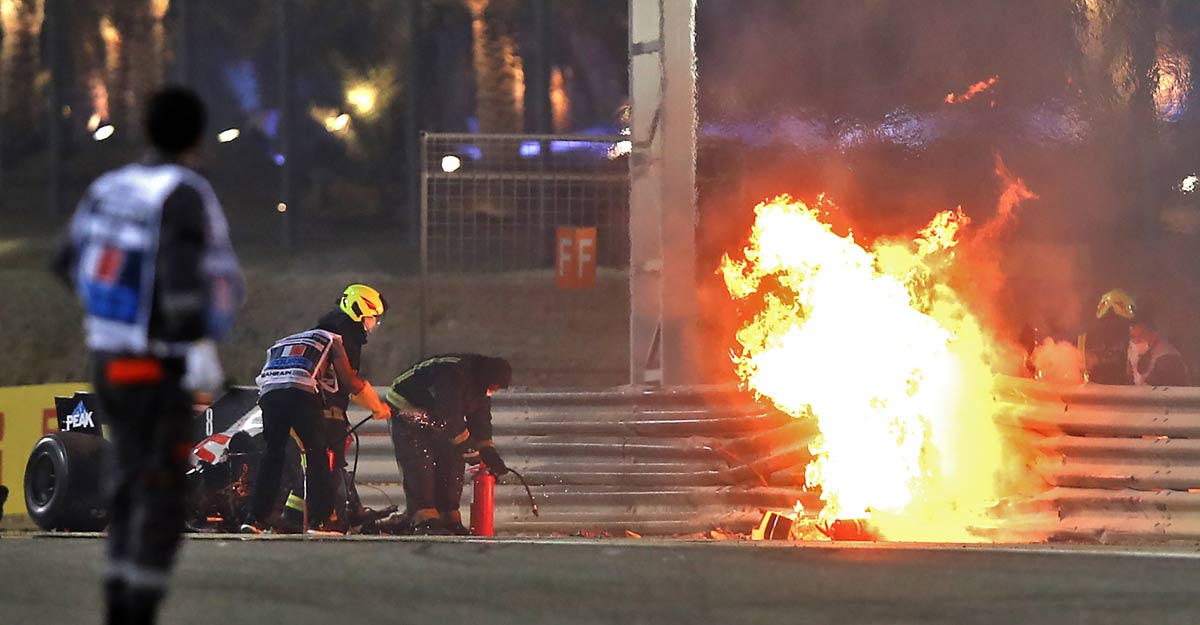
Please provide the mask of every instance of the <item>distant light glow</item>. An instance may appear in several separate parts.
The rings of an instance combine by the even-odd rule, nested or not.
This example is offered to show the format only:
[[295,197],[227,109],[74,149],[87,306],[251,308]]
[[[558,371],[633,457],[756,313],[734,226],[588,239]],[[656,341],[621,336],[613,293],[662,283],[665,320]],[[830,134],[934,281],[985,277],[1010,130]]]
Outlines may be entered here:
[[227,143],[237,139],[240,135],[240,130],[237,128],[230,128],[223,131],[218,134],[218,141],[222,143]]
[[1190,193],[1194,191],[1197,184],[1200,180],[1194,173],[1184,178],[1180,186],[1181,191],[1185,193]]
[[286,158],[280,153],[275,153],[273,156],[274,163],[278,166],[283,166],[286,162]]
[[[629,140],[615,142],[609,149],[607,155],[610,160],[614,160],[632,152],[632,142]],[[620,131],[621,135],[629,136],[631,133],[631,129],[627,127]]]
[[358,83],[346,91],[346,101],[359,115],[369,115],[374,109],[378,95],[378,90],[372,85],[368,83]]
[[277,212],[283,213],[287,211],[288,207],[287,207],[286,203],[281,202],[277,204],[276,208]]
[[461,160],[458,156],[452,155],[445,155],[441,161],[441,167],[444,172],[448,173],[452,173],[461,168]]
[[103,141],[112,137],[115,132],[114,125],[108,124],[97,128],[93,134],[94,141]]
[[350,121],[350,115],[346,113],[339,114],[341,115],[327,117],[325,120],[325,126],[326,130],[332,133],[342,131],[346,129]]
[[223,77],[242,112],[248,113],[261,110],[260,84],[254,63],[247,59],[237,59],[229,62],[224,68]]
[[87,123],[87,128],[89,132],[94,132],[100,127],[102,119],[99,113],[93,113],[90,117]]
[[1192,90],[1192,85],[1190,61],[1188,56],[1160,45],[1156,67],[1156,82],[1153,95],[1156,110],[1160,119],[1169,122],[1178,121],[1186,109],[1187,101]]
[[539,142],[533,141],[529,141],[527,142],[523,142],[520,147],[520,155],[524,157],[529,157],[538,156],[541,152],[541,147]]

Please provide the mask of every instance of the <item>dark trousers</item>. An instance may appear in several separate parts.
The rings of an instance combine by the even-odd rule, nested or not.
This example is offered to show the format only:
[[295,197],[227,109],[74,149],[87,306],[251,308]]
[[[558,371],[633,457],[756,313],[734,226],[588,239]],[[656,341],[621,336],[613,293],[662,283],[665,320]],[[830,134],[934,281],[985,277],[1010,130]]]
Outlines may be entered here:
[[[158,603],[165,591],[184,527],[186,508],[185,472],[190,451],[189,432],[192,407],[191,396],[180,387],[185,364],[179,359],[161,360],[139,358],[145,379],[121,379],[118,383],[109,375],[130,359],[98,353],[95,358],[95,387],[115,450],[108,485],[111,501],[107,548],[108,566],[104,577],[110,623],[152,623]],[[150,370],[160,370],[160,375],[151,375]]]
[[463,488],[465,464],[462,454],[444,434],[432,426],[414,424],[401,418],[392,418],[390,422],[392,439],[397,463],[402,473],[407,512],[414,514],[425,510],[419,516],[428,517],[428,511],[437,510],[442,517],[449,515],[457,516]]
[[309,513],[309,524],[314,527],[327,519],[332,511],[332,494],[324,424],[322,399],[319,395],[302,390],[289,388],[269,391],[260,397],[259,404],[262,411],[266,449],[252,488],[249,509],[251,520],[261,522],[269,517],[280,498],[279,490],[290,432],[294,430],[303,445],[307,474],[307,493],[305,497]]
[[325,413],[325,431],[328,448],[332,459],[332,474],[331,478],[334,484],[335,506],[340,507],[344,504],[348,511],[354,511],[358,509],[361,503],[354,481],[350,476],[347,470],[346,454],[347,440],[353,438],[348,435],[351,427],[344,416],[345,412],[341,410],[335,409]]

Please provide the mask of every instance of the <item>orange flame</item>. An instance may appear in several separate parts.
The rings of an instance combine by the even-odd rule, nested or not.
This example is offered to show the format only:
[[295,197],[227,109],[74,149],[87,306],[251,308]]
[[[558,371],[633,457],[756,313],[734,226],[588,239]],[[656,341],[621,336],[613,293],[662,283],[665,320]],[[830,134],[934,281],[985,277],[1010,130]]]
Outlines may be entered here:
[[1023,179],[1012,174],[1006,166],[1001,156],[997,153],[995,157],[995,172],[1002,182],[1004,187],[999,200],[996,215],[985,227],[980,236],[986,238],[992,238],[1001,232],[1013,221],[1015,209],[1022,201],[1030,199],[1038,199],[1038,195],[1030,190]]
[[826,522],[839,518],[867,518],[882,537],[895,540],[981,540],[972,530],[994,523],[986,513],[1002,494],[1000,475],[1008,469],[991,394],[998,351],[990,335],[947,282],[961,231],[970,222],[960,210],[940,212],[915,240],[878,242],[869,250],[856,243],[852,235],[839,236],[819,216],[830,204],[822,198],[813,206],[782,196],[756,206],[756,220],[743,259],[724,258],[721,268],[729,294],[736,299],[762,298],[757,314],[736,334],[743,351],[733,357],[743,383],[793,417],[816,419],[820,433],[810,448],[815,457],[805,472],[809,488],[819,487],[825,506],[819,517]]
[[993,76],[987,80],[978,82],[972,85],[964,92],[960,94],[950,93],[945,96],[945,102],[949,104],[953,104],[957,102],[962,102],[969,101],[977,95],[989,89],[1000,81],[998,76]]

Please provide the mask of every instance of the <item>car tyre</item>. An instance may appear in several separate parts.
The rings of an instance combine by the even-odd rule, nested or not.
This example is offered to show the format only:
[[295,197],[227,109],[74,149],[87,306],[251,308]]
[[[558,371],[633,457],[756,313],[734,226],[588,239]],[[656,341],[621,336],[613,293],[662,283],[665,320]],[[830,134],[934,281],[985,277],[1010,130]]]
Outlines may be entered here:
[[30,517],[41,529],[49,531],[101,531],[108,524],[108,505],[103,486],[103,470],[110,443],[100,436],[89,434],[66,432],[55,432],[42,437],[34,447],[26,467],[24,486],[26,506]]

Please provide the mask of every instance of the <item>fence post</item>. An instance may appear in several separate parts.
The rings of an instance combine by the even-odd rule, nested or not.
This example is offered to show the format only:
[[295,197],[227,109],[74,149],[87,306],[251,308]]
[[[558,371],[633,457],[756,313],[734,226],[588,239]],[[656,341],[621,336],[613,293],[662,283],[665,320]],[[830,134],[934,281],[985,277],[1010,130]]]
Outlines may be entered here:
[[291,172],[293,168],[290,137],[292,130],[292,104],[289,17],[289,0],[278,0],[278,47],[280,112],[279,117],[279,153],[281,157],[279,195],[281,227],[281,243],[285,249],[291,249],[293,244],[293,219],[292,214],[297,207],[291,206]]
[[419,224],[419,265],[418,328],[418,358],[424,358],[426,354],[427,331],[426,327],[428,315],[427,311],[428,249],[428,175],[426,171],[427,157],[427,133],[421,132],[419,136],[419,156],[417,168],[420,185]]

